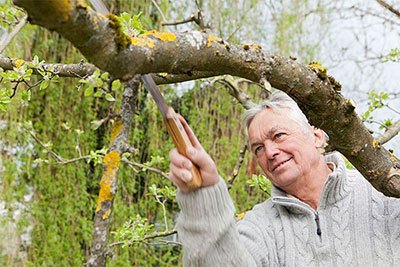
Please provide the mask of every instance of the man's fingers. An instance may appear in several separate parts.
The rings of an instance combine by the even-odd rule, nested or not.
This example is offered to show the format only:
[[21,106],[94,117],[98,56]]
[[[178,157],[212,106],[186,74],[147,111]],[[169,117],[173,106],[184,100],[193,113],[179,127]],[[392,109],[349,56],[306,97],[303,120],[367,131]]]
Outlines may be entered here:
[[176,148],[175,148],[170,151],[169,156],[170,160],[172,164],[177,166],[178,167],[185,168],[189,170],[191,169],[193,165],[191,161],[186,157],[178,152]]
[[202,147],[196,136],[191,128],[183,117],[179,114],[177,114],[179,119],[187,134],[193,146],[197,148],[201,148]]

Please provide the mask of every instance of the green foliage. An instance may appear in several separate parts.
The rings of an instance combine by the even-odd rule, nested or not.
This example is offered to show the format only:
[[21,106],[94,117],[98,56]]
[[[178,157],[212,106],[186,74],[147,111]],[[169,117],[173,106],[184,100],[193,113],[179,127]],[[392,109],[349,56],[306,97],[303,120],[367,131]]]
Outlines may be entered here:
[[119,17],[119,19],[121,23],[121,28],[124,33],[129,36],[136,36],[141,34],[145,32],[145,30],[140,20],[140,18],[142,14],[142,12],[140,12],[136,15],[132,15],[126,12],[122,12]]
[[252,179],[247,180],[247,184],[251,187],[256,188],[258,188],[269,196],[270,194],[271,187],[271,183],[269,179],[268,179],[263,175],[255,175],[253,174],[251,178]]
[[385,92],[379,92],[375,90],[371,90],[368,94],[368,100],[369,98],[368,105],[368,109],[361,116],[362,120],[364,121],[368,120],[372,120],[373,118],[372,114],[375,110],[380,109],[386,106],[385,101],[389,100],[388,99],[388,94]]
[[387,61],[396,62],[400,62],[400,49],[398,48],[392,48],[390,52],[385,56],[384,55],[383,62],[389,62]]
[[117,241],[122,242],[122,246],[125,247],[131,245],[137,245],[142,242],[146,235],[152,233],[154,226],[153,224],[149,224],[147,218],[144,218],[137,214],[135,219],[130,219],[124,223],[121,227],[119,227],[117,231],[111,232],[115,237]]
[[0,112],[5,112],[7,110],[7,106],[10,102],[10,98],[8,92],[4,90],[0,90]]

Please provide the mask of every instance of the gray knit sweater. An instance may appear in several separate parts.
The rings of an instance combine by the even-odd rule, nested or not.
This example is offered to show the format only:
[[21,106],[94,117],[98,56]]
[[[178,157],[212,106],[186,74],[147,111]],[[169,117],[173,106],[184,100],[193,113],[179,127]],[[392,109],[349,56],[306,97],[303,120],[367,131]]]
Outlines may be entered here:
[[234,217],[234,206],[223,181],[214,186],[204,188],[188,194],[178,193],[177,198],[181,211],[177,224],[178,232],[184,247],[184,266],[242,266],[363,266],[400,266],[400,199],[386,197],[372,187],[357,171],[347,170],[344,162],[338,152],[326,157],[326,162],[333,162],[336,167],[325,183],[318,210],[313,210],[310,206],[274,187],[271,198],[247,212],[244,218],[236,224]]

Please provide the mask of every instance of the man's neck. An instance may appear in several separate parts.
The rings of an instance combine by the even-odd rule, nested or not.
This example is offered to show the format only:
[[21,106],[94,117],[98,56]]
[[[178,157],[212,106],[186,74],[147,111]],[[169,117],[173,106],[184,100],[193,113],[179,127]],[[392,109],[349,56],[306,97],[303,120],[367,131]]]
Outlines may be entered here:
[[309,205],[316,211],[319,206],[320,202],[320,198],[326,181],[329,175],[332,171],[326,163],[324,162],[318,169],[314,171],[310,177],[304,177],[298,185],[294,188],[285,191],[289,194],[294,196],[303,202]]

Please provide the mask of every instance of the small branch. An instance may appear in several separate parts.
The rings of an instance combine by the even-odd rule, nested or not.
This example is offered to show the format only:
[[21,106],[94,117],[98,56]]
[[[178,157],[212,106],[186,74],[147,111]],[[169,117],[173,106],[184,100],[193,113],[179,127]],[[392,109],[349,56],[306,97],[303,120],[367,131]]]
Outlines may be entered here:
[[[139,243],[156,238],[169,236],[177,233],[177,229],[173,229],[171,230],[160,232],[154,232],[153,234],[144,236],[143,238],[135,240],[131,240],[128,245],[131,245],[135,243]],[[113,247],[113,246],[125,244],[125,242],[121,241],[117,242],[115,242],[110,244],[109,247]],[[178,244],[182,245],[179,243],[178,243]],[[175,241],[174,243],[176,243]]]
[[252,102],[251,98],[247,95],[241,91],[240,92],[239,88],[225,78],[221,79],[217,79],[212,83],[219,83],[227,87],[229,91],[229,92],[233,97],[237,99],[240,104],[246,109],[248,109],[254,106],[254,102]]
[[210,29],[211,27],[210,25],[205,23],[204,18],[200,9],[199,11],[198,9],[197,14],[192,14],[187,18],[182,20],[170,22],[165,21],[160,24],[163,26],[172,26],[189,23],[190,22],[194,22],[202,29]]
[[0,53],[2,53],[6,47],[10,44],[13,39],[25,25],[27,21],[27,16],[24,16],[12,30],[3,41],[0,45]]
[[28,131],[29,133],[36,142],[45,149],[48,150],[50,155],[54,157],[58,162],[62,162],[65,161],[64,159],[52,150],[47,147],[32,131]]
[[397,16],[400,17],[400,11],[396,9],[395,8],[384,1],[382,0],[376,0],[378,3],[386,9],[388,10]]
[[177,25],[184,24],[191,22],[195,22],[195,16],[193,13],[191,16],[185,19],[177,21],[170,21],[172,22],[165,21],[160,24],[163,26],[173,26]]
[[387,142],[397,135],[400,131],[400,121],[397,121],[386,130],[378,139],[378,141],[382,144],[386,143]]
[[[77,64],[50,64],[46,63],[41,66],[46,72],[49,69],[53,69],[53,73],[58,75],[61,77],[67,77],[80,78],[91,75],[97,69],[94,65],[82,62]],[[0,54],[0,67],[6,70],[13,70],[14,67],[16,67],[15,61],[8,57]],[[34,67],[32,72],[36,75],[41,75]]]
[[155,0],[152,0],[152,3],[156,8],[160,14],[162,18],[163,21],[166,21],[166,18],[161,9]]
[[158,169],[144,165],[144,164],[139,163],[127,160],[128,159],[122,159],[123,162],[129,165],[140,168],[144,168],[148,170],[149,171],[156,173],[164,177],[165,178],[169,179],[169,178],[168,174]]
[[247,150],[247,144],[245,144],[239,152],[238,159],[236,164],[231,174],[231,175],[228,176],[227,181],[228,186],[228,190],[232,187],[233,183],[235,180],[239,172],[241,166],[243,162],[245,154]]
[[53,164],[60,165],[64,165],[72,163],[83,160],[86,160],[90,158],[90,155],[87,155],[75,158],[69,159],[65,159],[52,150],[47,147],[32,131],[29,131],[27,130],[34,140],[41,146],[48,151],[49,151],[49,154],[57,160],[55,163],[50,163]]

